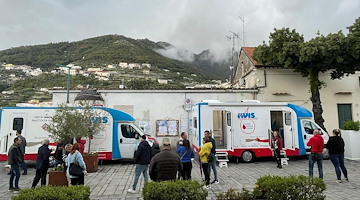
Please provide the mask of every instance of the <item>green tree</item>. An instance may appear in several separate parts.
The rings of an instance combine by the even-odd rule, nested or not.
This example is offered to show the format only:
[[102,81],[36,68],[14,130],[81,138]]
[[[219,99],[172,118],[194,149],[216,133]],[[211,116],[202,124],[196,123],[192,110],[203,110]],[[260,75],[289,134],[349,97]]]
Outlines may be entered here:
[[89,106],[86,105],[81,107],[68,107],[65,105],[61,105],[56,111],[55,115],[52,118],[52,123],[49,125],[48,130],[50,134],[50,137],[58,141],[71,141],[75,138],[88,137],[89,139],[89,152],[90,150],[90,145],[91,137],[97,134],[104,129],[101,119],[100,120],[99,115],[100,109],[93,109]]
[[320,35],[308,41],[304,41],[304,37],[295,31],[288,28],[277,29],[272,33],[270,33],[269,44],[264,42],[254,50],[254,58],[259,62],[265,65],[275,66],[293,69],[309,79],[310,90],[314,116],[315,121],[325,130],[324,124],[324,120],[322,116],[323,111],[320,96],[320,90],[324,83],[319,80],[319,74],[330,70],[332,79],[341,78],[345,75],[349,75],[359,69],[359,57],[360,47],[359,43],[360,17],[352,26],[348,27],[350,33],[346,36],[341,32],[329,34],[326,36]]

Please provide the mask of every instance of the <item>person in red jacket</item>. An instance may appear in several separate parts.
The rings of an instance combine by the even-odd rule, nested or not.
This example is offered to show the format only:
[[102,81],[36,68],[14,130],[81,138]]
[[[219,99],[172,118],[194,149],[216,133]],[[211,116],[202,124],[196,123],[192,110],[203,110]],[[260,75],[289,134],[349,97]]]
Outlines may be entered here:
[[274,131],[273,133],[273,137],[271,141],[271,147],[274,151],[274,155],[277,161],[277,168],[282,168],[281,162],[281,158],[280,153],[281,152],[283,147],[282,142],[282,138],[280,136],[278,131]]
[[79,146],[79,151],[83,156],[85,147],[86,140],[81,140],[83,139],[79,138],[76,140]]
[[317,162],[319,173],[319,177],[322,178],[323,178],[323,170],[322,166],[323,154],[324,144],[324,140],[320,134],[320,131],[318,130],[314,130],[313,132],[314,136],[308,141],[307,146],[310,146],[311,148],[311,153],[309,157],[309,176],[313,177],[313,167],[315,163],[316,162]]

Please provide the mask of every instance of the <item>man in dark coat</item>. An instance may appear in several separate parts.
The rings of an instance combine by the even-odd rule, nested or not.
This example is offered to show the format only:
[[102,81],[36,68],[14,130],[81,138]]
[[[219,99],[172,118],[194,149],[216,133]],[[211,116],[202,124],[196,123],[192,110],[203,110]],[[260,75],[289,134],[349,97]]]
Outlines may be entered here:
[[172,151],[171,152],[171,147],[169,142],[168,141],[164,141],[163,146],[163,150],[152,158],[150,164],[150,178],[155,181],[157,181],[176,180],[176,175],[178,171],[182,170],[182,164],[179,155]]
[[40,148],[39,146],[38,152],[36,166],[36,175],[34,179],[32,184],[32,188],[35,188],[38,183],[40,180],[41,178],[41,186],[45,186],[46,185],[46,181],[47,171],[49,167],[49,159],[51,150],[48,148],[49,142],[49,140],[48,139],[44,139],[43,144]]
[[141,141],[137,149],[135,156],[135,161],[136,165],[135,170],[135,175],[134,182],[132,188],[127,191],[130,193],[136,193],[136,186],[140,176],[142,172],[144,176],[144,181],[147,182],[148,180],[148,167],[150,162],[151,156],[151,148],[149,144],[146,140],[146,136],[144,135],[141,136]]
[[25,137],[22,136],[22,132],[21,130],[17,130],[16,132],[16,136],[22,139],[20,140],[22,141],[19,147],[20,150],[22,155],[22,159],[23,161],[20,166],[24,171],[22,175],[27,175],[27,166],[24,159],[25,153],[26,153],[25,148],[27,145],[27,143]]
[[[20,147],[22,140],[21,142],[21,138],[17,137],[14,140],[14,144],[9,148],[8,157],[8,164],[11,165],[11,172],[9,184],[9,191],[17,191],[21,190],[19,188],[20,170],[20,166],[23,161],[22,159],[22,155],[19,147]],[[13,183],[15,177],[15,187],[14,187]]]

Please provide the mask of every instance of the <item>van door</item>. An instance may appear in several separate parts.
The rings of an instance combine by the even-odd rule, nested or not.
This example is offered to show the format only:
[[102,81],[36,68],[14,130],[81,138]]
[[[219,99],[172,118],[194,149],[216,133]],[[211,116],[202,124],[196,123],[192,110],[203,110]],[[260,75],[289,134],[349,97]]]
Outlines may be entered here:
[[294,147],[294,141],[292,123],[292,113],[287,111],[284,111],[283,114],[283,130],[284,148],[289,149],[293,149]]
[[[313,135],[314,130],[319,129],[321,128],[317,125],[317,124],[313,122],[309,119],[301,119],[302,127],[304,145],[306,149],[310,149],[310,147],[306,145],[310,138],[314,136]],[[321,135],[323,135],[323,133],[325,132],[321,131]]]
[[137,146],[140,140],[135,138],[140,136],[140,132],[135,128],[133,124],[129,123],[130,124],[125,123],[121,123],[120,125],[119,123],[119,134],[118,132],[120,155],[121,153],[121,158],[130,158],[130,159],[134,158],[134,154],[137,148]]
[[225,111],[225,117],[226,115],[225,120],[227,121],[223,124],[225,124],[225,128],[223,129],[227,132],[225,133],[226,135],[227,149],[229,150],[233,150],[233,146],[232,133],[232,118],[231,118],[232,116],[230,111]]

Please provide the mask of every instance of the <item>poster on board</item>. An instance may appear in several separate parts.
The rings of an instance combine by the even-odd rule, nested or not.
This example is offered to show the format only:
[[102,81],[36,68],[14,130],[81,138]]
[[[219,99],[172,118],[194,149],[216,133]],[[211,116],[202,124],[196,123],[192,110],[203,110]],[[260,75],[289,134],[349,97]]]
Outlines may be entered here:
[[178,136],[179,134],[179,120],[157,120],[156,123],[156,135],[159,136]]

